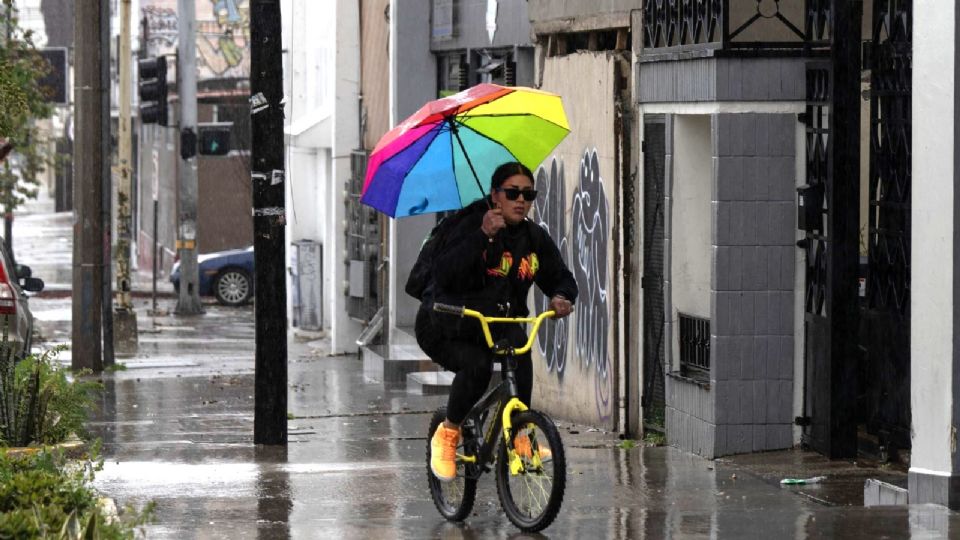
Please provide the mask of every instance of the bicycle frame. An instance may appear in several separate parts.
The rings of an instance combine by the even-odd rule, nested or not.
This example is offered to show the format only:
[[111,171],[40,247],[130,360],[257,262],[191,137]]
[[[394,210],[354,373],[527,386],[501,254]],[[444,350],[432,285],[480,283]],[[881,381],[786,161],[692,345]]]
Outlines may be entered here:
[[[464,431],[470,430],[469,441],[477,440],[472,430],[482,428],[489,410],[496,404],[497,410],[486,432],[478,437],[482,442],[479,448],[473,448],[474,455],[462,455],[458,454],[457,458],[467,464],[465,472],[469,478],[478,478],[484,472],[489,471],[493,461],[497,438],[496,434],[501,433],[508,448],[512,453],[511,418],[513,413],[529,409],[519,398],[515,374],[515,357],[527,353],[531,349],[538,330],[543,321],[554,316],[555,312],[551,310],[534,317],[487,317],[477,311],[460,306],[434,303],[434,311],[478,319],[487,344],[494,354],[502,357],[501,382],[487,392],[469,411],[463,426]],[[534,323],[525,345],[519,348],[498,346],[494,343],[489,324],[502,324],[504,323]]]

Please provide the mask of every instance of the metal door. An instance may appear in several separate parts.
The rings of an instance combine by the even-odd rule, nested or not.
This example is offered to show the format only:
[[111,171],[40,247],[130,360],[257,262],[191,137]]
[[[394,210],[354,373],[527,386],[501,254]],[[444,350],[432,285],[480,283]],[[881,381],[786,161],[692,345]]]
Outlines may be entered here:
[[910,294],[911,216],[911,97],[912,57],[912,0],[876,0],[873,7],[872,40],[867,47],[866,68],[870,69],[870,127],[868,269],[864,317],[864,363],[859,372],[862,379],[858,411],[867,431],[877,443],[881,454],[910,447]]
[[831,458],[854,457],[857,451],[855,410],[857,389],[859,307],[857,281],[859,264],[858,247],[859,225],[860,59],[862,4],[855,0],[834,0],[807,4],[820,14],[807,19],[807,36],[814,39],[829,38],[829,59],[810,61],[807,67],[807,107],[803,119],[806,126],[806,187],[798,194],[798,226],[805,230],[805,238],[798,243],[806,254],[806,280],[804,310],[804,371],[803,414],[797,419],[804,427],[803,442]]
[[643,385],[641,403],[644,410],[644,424],[649,427],[663,429],[665,400],[664,390],[665,380],[664,361],[665,355],[664,332],[664,223],[666,148],[666,126],[664,117],[660,115],[646,115],[644,119],[643,148],[644,184],[643,275],[642,279],[644,320],[643,339]]

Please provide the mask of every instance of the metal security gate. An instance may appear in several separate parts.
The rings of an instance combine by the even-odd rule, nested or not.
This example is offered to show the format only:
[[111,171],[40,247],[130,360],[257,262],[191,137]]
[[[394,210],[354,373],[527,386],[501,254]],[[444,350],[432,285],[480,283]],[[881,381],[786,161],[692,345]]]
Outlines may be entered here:
[[859,161],[860,59],[862,4],[840,0],[808,2],[807,40],[829,43],[829,60],[811,60],[807,67],[807,107],[802,119],[806,126],[806,184],[798,193],[798,227],[806,232],[798,246],[805,251],[806,267],[804,309],[804,371],[803,412],[796,421],[803,426],[803,443],[832,458],[853,457],[857,452],[855,407],[858,390],[857,386],[859,309],[858,305]]
[[663,115],[645,115],[642,147],[644,158],[644,184],[643,275],[642,279],[644,320],[643,337],[643,384],[641,402],[644,412],[644,423],[646,427],[663,429],[664,423],[665,394],[664,291],[664,224],[666,145],[666,125]]
[[877,444],[875,450],[883,457],[895,457],[897,449],[910,448],[910,301],[911,209],[911,118],[912,38],[912,0],[876,0],[873,7],[872,40],[866,48],[866,68],[870,69],[870,133],[868,266],[862,340],[866,353],[860,370],[861,386],[858,407],[858,418],[867,433],[860,441]]
[[350,317],[360,322],[367,323],[374,317],[380,304],[381,295],[379,291],[380,245],[380,229],[376,211],[369,207],[360,203],[360,197],[366,172],[368,152],[361,150],[351,152],[351,177],[347,183],[346,212],[346,239],[348,288],[346,292],[347,300],[347,312]]
[[831,245],[825,224],[830,209],[825,195],[830,188],[829,159],[829,140],[831,117],[829,113],[829,100],[830,64],[826,62],[808,65],[806,76],[807,85],[806,134],[806,182],[799,195],[798,208],[799,227],[806,231],[800,247],[805,251],[806,269],[804,299],[804,379],[805,383],[803,403],[804,411],[799,421],[804,427],[804,443],[823,453],[828,453],[830,437],[829,423],[830,393],[829,381],[830,363],[830,322],[827,309],[828,281],[828,260]]

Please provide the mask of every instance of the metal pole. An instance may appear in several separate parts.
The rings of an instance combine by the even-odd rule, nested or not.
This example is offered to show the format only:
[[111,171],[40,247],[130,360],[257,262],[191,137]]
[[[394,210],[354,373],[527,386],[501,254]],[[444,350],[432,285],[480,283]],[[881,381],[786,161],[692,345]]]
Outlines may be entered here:
[[102,292],[103,248],[102,196],[102,140],[109,135],[103,132],[101,119],[103,102],[107,97],[101,75],[101,66],[109,61],[101,44],[101,26],[109,24],[109,19],[103,20],[101,5],[106,2],[76,2],[75,9],[76,47],[75,104],[76,132],[74,160],[74,236],[72,286],[72,368],[102,371]]
[[111,104],[110,90],[111,86],[110,71],[111,44],[110,39],[110,2],[100,2],[101,17],[100,34],[100,42],[103,60],[100,65],[101,91],[102,95],[100,117],[102,135],[100,141],[100,176],[102,184],[100,193],[102,198],[101,210],[102,228],[102,270],[101,274],[102,284],[102,334],[103,366],[114,365],[114,354],[112,302],[112,181],[111,160],[112,148],[110,136],[111,130],[110,120]]
[[117,349],[125,353],[135,352],[137,348],[137,324],[131,298],[131,242],[132,236],[131,201],[132,151],[131,111],[132,77],[131,24],[131,0],[121,0],[120,7],[119,98],[118,144],[119,182],[117,188],[117,241],[115,254],[116,268],[116,303],[114,313]]
[[196,148],[197,108],[196,41],[195,0],[178,0],[179,27],[178,50],[178,90],[180,102],[181,158],[179,173],[179,216],[177,246],[180,257],[180,289],[176,313],[181,314],[198,314],[203,312],[199,294],[198,262],[196,246],[197,230],[197,198],[198,194]]
[[152,313],[155,317],[157,313],[157,276],[158,268],[159,246],[159,242],[157,238],[158,230],[158,200],[155,196],[153,199],[153,251],[152,264],[153,268],[152,285]]
[[279,0],[252,0],[251,5],[251,75],[252,159],[256,302],[255,401],[254,444],[287,445],[287,335],[285,255],[285,191],[283,113],[283,74],[281,44],[281,14]]

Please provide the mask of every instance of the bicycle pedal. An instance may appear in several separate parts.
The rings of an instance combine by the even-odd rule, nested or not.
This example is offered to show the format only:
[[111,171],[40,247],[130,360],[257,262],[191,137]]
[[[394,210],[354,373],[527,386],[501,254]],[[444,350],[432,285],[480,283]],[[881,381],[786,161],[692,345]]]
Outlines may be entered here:
[[475,455],[471,455],[458,454],[456,455],[457,461],[468,463],[476,463],[477,459]]

